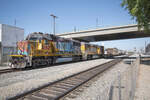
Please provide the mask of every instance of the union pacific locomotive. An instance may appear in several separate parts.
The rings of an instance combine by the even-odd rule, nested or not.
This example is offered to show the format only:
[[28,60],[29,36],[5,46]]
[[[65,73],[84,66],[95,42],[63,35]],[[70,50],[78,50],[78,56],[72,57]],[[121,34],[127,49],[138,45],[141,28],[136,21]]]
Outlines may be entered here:
[[29,66],[34,67],[41,65],[50,65],[55,63],[57,59],[57,58],[66,57],[71,57],[76,60],[81,60],[92,59],[93,56],[96,55],[100,57],[104,55],[104,47],[87,43],[81,42],[75,40],[69,39],[67,39],[50,34],[44,34],[40,32],[35,32],[28,35],[25,40],[17,42],[17,54],[15,55],[10,55],[10,67],[15,68],[24,68]]

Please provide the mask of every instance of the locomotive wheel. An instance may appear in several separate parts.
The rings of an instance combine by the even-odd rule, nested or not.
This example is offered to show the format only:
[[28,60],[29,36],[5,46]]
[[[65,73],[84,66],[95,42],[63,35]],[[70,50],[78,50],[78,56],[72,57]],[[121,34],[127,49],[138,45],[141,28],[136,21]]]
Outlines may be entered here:
[[37,65],[36,61],[33,61],[32,64],[32,68],[36,68],[37,66]]
[[90,55],[90,60],[94,59],[93,58],[93,55]]
[[48,59],[48,65],[51,65],[52,63],[52,59]]
[[54,57],[51,62],[53,63],[51,64],[55,64],[57,59],[58,58]]
[[74,61],[78,61],[79,57],[78,59],[78,56],[73,56],[72,60]]
[[25,68],[27,64],[26,62],[23,62],[20,64],[20,68]]

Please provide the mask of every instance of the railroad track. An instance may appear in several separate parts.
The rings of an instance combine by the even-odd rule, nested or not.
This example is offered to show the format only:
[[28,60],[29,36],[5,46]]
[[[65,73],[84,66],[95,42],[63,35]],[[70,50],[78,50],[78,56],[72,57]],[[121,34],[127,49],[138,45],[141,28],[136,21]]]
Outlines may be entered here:
[[121,61],[120,59],[116,59],[116,60],[111,61],[98,66],[96,66],[92,68],[87,70],[70,76],[60,80],[54,82],[38,88],[31,91],[25,93],[8,99],[9,100],[57,100],[63,97],[75,89],[88,81],[98,75],[106,70],[111,67],[115,65]]
[[[32,70],[37,69],[44,68],[51,67],[59,65],[68,64],[74,63],[83,62],[85,60],[81,61],[73,61],[65,62],[61,62],[48,66],[42,65],[44,66],[39,66],[35,68],[30,67],[19,69],[12,68],[4,69],[0,70],[0,74],[11,73],[11,72],[24,71]],[[95,60],[95,59],[91,59],[94,60]],[[95,58],[97,59],[99,58]]]
[[0,74],[8,73],[18,71],[15,69],[7,68],[9,69],[4,69],[0,70]]

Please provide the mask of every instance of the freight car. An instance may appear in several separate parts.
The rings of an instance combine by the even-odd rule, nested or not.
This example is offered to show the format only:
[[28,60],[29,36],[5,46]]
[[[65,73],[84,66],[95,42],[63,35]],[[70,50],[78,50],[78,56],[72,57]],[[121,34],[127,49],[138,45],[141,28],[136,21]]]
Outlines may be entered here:
[[113,58],[111,57],[123,55],[126,53],[122,50],[120,50],[116,48],[108,48],[104,51],[106,51],[105,56],[105,57],[109,58]]
[[108,55],[110,55],[115,56],[119,54],[118,49],[116,48],[107,48],[106,50]]
[[97,45],[93,45],[86,43],[82,43],[78,41],[70,39],[67,39],[50,34],[44,34],[39,32],[35,32],[28,35],[26,39],[17,43],[17,54],[15,55],[10,55],[10,66],[13,68],[23,68],[29,66],[35,67],[41,65],[50,65],[55,63],[57,59],[57,58],[66,57],[78,58],[79,60],[92,58],[93,55],[96,55],[101,56],[104,51],[101,47]]

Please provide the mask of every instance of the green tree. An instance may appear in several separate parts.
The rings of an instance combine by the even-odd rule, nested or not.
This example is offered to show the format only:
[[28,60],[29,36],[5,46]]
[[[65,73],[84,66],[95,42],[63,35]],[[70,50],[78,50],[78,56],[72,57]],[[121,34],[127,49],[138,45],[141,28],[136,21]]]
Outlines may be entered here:
[[150,31],[150,0],[123,0],[122,5],[121,3],[122,7],[125,7],[129,12],[129,13],[132,17],[132,18],[136,20],[138,24],[138,27],[139,29],[144,28],[145,31]]

